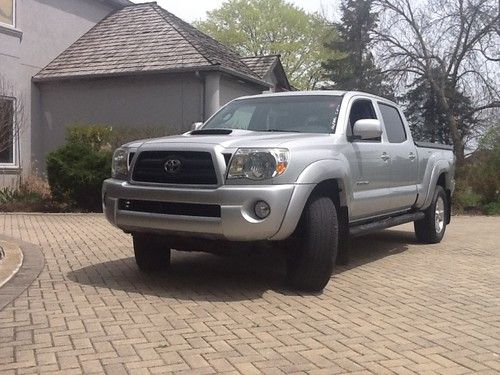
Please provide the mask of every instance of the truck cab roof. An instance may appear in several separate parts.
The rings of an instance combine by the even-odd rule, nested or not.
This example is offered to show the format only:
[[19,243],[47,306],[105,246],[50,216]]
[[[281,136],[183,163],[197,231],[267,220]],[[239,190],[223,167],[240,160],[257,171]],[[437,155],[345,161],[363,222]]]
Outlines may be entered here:
[[266,93],[255,95],[245,96],[234,99],[237,100],[242,100],[250,98],[280,97],[293,96],[339,96],[344,97],[348,99],[355,96],[361,96],[374,99],[378,101],[382,101],[394,105],[398,104],[386,98],[364,92],[358,91],[332,90],[312,90],[310,91],[289,91],[274,93]]

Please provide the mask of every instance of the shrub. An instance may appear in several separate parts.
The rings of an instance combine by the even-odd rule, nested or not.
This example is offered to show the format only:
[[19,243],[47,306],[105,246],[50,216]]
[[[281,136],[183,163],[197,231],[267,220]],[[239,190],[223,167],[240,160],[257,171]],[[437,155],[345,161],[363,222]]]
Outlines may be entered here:
[[87,126],[76,126],[68,129],[66,144],[47,156],[47,171],[50,188],[53,199],[59,202],[65,202],[71,206],[90,211],[101,211],[101,188],[103,180],[111,176],[111,160],[113,150],[122,144],[133,140],[156,137],[165,135],[165,131],[159,128],[146,128],[116,129],[109,126],[99,125],[91,125]]
[[484,212],[488,215],[500,215],[500,201],[496,201],[498,202],[491,202],[485,205],[484,208]]
[[109,148],[113,137],[113,128],[108,126],[94,125],[88,126],[76,126],[68,129],[68,133],[65,141],[69,144],[82,144],[87,146],[95,150],[99,150]]
[[473,191],[471,187],[461,181],[458,181],[455,192],[453,200],[454,204],[454,210],[459,213],[466,211],[479,211],[480,209],[482,197],[478,194]]
[[455,208],[460,211],[473,209],[477,211],[492,215],[499,214],[500,200],[500,124],[490,128],[480,140],[478,149],[466,160],[466,164],[457,172],[457,187],[455,197]]
[[68,128],[65,145],[51,153],[47,157],[47,172],[51,193],[54,200],[58,202],[64,202],[74,208],[78,208],[89,211],[101,211],[101,188],[103,180],[110,177],[111,171],[111,161],[112,153],[110,144],[113,132],[111,127],[96,125],[89,126]]
[[10,188],[5,188],[0,190],[0,211],[7,212],[57,212],[64,211],[68,208],[63,205],[53,202],[48,183],[42,178],[36,175],[31,175],[23,179],[18,189]]

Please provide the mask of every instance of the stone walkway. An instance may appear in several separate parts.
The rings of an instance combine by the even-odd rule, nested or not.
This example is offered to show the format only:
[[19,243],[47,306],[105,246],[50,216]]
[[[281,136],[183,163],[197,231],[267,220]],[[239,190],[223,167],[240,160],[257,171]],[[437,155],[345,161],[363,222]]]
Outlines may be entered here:
[[456,374],[477,372],[494,374],[500,372],[500,217],[455,217],[441,245],[416,245],[411,225],[407,225],[355,240],[351,264],[347,267],[338,267],[324,293],[317,295],[299,295],[283,288],[284,262],[278,254],[245,254],[229,257],[219,257],[207,254],[174,252],[171,273],[146,277],[135,268],[130,237],[113,228],[99,215],[2,215],[0,219],[0,233],[39,245],[47,262],[38,279],[12,303],[0,311],[0,373],[95,373],[126,374],[180,372],[203,374],[226,372],[279,374],[284,373],[425,373]]

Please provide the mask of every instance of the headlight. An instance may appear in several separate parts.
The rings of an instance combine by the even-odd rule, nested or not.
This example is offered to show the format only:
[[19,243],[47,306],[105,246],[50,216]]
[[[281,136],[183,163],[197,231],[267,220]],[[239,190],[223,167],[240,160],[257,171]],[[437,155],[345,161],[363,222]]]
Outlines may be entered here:
[[112,165],[112,178],[126,178],[128,170],[128,150],[122,148],[118,148],[113,154]]
[[227,177],[229,179],[235,179],[246,178],[252,180],[262,180],[272,178],[282,174],[285,172],[288,166],[289,158],[289,151],[286,149],[276,148],[278,149],[238,149],[232,158]]

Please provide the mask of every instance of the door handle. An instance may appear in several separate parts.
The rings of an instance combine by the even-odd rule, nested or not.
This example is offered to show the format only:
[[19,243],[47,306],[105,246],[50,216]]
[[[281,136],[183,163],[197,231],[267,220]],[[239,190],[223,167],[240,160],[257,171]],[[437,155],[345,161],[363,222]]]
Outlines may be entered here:
[[414,161],[416,158],[416,156],[412,151],[409,155],[409,159],[412,161]]
[[381,159],[385,161],[387,161],[391,158],[390,157],[386,152],[383,152],[381,156]]

